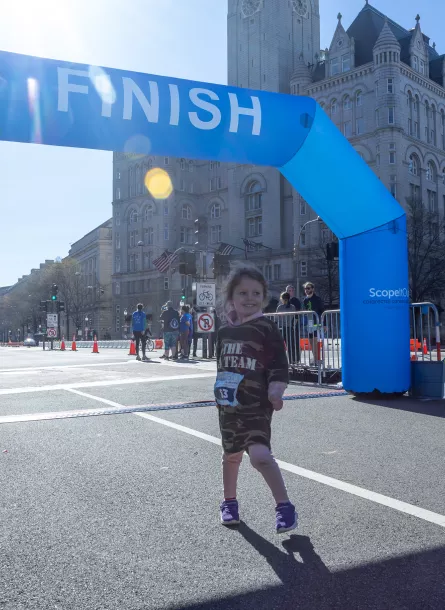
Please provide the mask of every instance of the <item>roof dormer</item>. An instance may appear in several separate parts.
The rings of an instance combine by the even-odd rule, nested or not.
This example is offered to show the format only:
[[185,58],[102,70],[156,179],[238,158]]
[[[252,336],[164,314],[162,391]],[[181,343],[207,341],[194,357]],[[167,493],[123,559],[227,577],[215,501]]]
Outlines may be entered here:
[[343,16],[339,12],[338,17],[338,24],[326,58],[327,62],[327,76],[330,77],[349,71],[355,67],[355,46],[354,39],[349,37],[344,28],[341,21]]
[[409,49],[410,57],[410,64],[413,69],[423,75],[429,78],[429,63],[428,48],[421,30],[420,23],[420,15],[416,15],[416,26],[412,31],[411,40]]

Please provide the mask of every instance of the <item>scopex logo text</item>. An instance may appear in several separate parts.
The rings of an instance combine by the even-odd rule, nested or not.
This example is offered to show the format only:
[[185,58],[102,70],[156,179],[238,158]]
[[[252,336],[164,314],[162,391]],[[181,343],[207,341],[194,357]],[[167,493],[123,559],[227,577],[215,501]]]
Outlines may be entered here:
[[374,298],[380,298],[389,299],[403,297],[407,298],[409,296],[409,292],[407,288],[391,289],[381,289],[371,288],[369,291],[369,297]]

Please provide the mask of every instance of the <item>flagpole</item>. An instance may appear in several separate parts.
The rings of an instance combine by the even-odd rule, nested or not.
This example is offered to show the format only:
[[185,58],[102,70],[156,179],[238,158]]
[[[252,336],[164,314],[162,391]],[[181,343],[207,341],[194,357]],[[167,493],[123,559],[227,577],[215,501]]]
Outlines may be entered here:
[[169,301],[172,301],[172,263],[174,262],[176,254],[180,251],[184,249],[184,247],[179,247],[173,254],[169,263],[168,272],[169,270]]

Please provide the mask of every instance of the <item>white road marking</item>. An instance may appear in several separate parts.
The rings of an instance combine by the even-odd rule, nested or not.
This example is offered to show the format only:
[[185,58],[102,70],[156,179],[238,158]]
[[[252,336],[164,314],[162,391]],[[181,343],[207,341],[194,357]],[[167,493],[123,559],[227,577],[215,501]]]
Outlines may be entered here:
[[55,365],[51,366],[31,367],[26,367],[15,369],[0,369],[0,374],[12,374],[39,372],[43,370],[62,370],[76,368],[85,368],[107,366],[121,365],[125,364],[126,365],[133,361],[127,360],[125,361],[119,361],[99,363],[90,363],[70,365]]
[[[280,468],[304,478],[308,479],[361,498],[415,517],[431,523],[445,528],[445,516],[375,492],[366,489],[319,473],[305,469],[281,460],[277,460]],[[157,417],[147,413],[134,413],[134,415],[147,419],[151,421],[201,439],[219,446],[221,446],[221,439],[164,419]],[[83,392],[74,391],[78,394],[114,407],[119,407],[123,409],[124,405]]]
[[52,385],[20,388],[0,389],[0,395],[11,395],[60,390],[69,390],[77,388],[83,388],[104,387],[120,385],[131,385],[133,384],[172,381],[215,377],[215,373],[201,373],[192,375],[180,375],[162,376],[150,378],[130,378],[110,380],[100,381],[87,381],[79,383],[58,384]]

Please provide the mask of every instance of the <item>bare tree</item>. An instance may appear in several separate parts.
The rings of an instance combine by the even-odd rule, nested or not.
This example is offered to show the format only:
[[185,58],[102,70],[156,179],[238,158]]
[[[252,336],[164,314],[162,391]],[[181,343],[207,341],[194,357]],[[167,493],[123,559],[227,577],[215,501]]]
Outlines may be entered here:
[[314,282],[316,286],[316,292],[323,300],[327,307],[337,307],[339,304],[339,261],[328,260],[327,243],[322,243],[314,252],[315,259],[314,264]]
[[437,302],[445,291],[445,228],[437,210],[426,207],[423,202],[411,198],[407,200],[407,218],[408,256],[410,287],[410,294],[412,302],[420,302],[428,300]]

